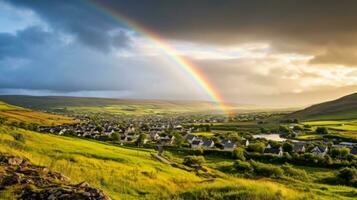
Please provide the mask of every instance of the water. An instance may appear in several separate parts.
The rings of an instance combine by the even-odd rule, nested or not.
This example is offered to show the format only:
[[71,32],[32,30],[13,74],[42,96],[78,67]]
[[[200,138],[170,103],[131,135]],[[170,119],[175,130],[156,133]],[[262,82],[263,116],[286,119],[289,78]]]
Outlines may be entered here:
[[283,142],[281,141],[286,141],[286,139],[279,136],[281,135],[277,134],[256,134],[258,135],[253,135],[254,138],[264,138],[268,140],[276,141]]

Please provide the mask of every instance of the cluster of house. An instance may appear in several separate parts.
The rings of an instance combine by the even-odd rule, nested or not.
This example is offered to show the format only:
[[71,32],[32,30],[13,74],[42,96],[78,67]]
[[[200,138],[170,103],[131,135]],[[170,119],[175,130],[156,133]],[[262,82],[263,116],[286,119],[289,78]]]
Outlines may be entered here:
[[[324,157],[328,153],[329,149],[327,146],[317,145],[313,147],[309,152],[316,156]],[[350,149],[350,154],[357,155],[357,145],[356,143],[342,142],[336,145],[332,145],[331,148],[338,148],[345,147]],[[264,150],[264,154],[274,154],[280,156],[284,155],[283,154],[283,147],[273,148],[269,143],[266,148]],[[305,153],[307,150],[304,143],[295,143],[293,147],[293,152],[298,153]]]
[[[125,131],[116,125],[109,124],[105,124],[99,128],[100,127],[93,123],[84,123],[82,124],[71,124],[55,126],[43,126],[39,127],[39,131],[42,132],[51,133],[61,135],[65,135],[66,133],[67,132],[72,131],[75,136],[79,137],[83,137],[97,139],[104,136],[109,136],[113,134],[115,132],[123,132]],[[130,127],[127,129],[129,130],[132,128]]]
[[[184,136],[190,145],[192,149],[193,148],[207,148],[207,149],[215,147],[215,142],[211,139],[198,137],[192,134],[188,134]],[[221,145],[223,149],[224,150],[229,151],[233,151],[237,146],[237,144],[231,140],[226,138],[221,138],[220,146]],[[249,144],[249,140],[242,138],[242,141],[241,141],[244,146],[248,146]]]

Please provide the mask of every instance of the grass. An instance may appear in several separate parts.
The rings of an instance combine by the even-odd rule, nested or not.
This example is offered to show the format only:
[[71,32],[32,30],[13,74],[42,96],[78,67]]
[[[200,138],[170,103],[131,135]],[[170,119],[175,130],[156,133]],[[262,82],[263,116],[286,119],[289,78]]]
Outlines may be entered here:
[[[313,193],[289,188],[280,183],[276,183],[270,180],[251,180],[239,178],[225,174],[213,169],[209,171],[218,177],[215,179],[208,179],[197,176],[193,173],[161,163],[150,155],[154,152],[149,149],[142,149],[118,147],[98,142],[37,133],[20,129],[4,126],[0,128],[0,153],[4,153],[26,157],[35,164],[47,166],[52,170],[58,171],[72,178],[73,182],[87,181],[92,185],[101,188],[114,199],[196,199],[193,197],[204,197],[201,195],[211,194],[224,199],[230,197],[242,197],[242,199],[336,199],[334,198],[320,198]],[[25,139],[23,143],[14,139],[14,134],[23,134]],[[343,197],[338,199],[349,199]]]
[[[344,137],[348,137],[352,138],[357,139],[357,120],[322,120],[318,121],[311,121],[303,122],[303,124],[309,125],[313,127],[314,128],[324,126],[322,127],[327,127],[331,132],[331,134],[338,136]],[[302,137],[307,137],[304,139],[308,139],[311,135],[307,135],[305,136],[299,136]]]
[[0,103],[0,117],[6,118],[8,122],[16,122],[33,123],[43,125],[56,125],[75,122],[74,120],[68,117],[57,115],[47,113],[39,112],[34,111],[11,105],[1,102]]
[[214,136],[215,135],[211,132],[196,132],[192,133],[192,134],[199,137],[203,137],[210,138]]

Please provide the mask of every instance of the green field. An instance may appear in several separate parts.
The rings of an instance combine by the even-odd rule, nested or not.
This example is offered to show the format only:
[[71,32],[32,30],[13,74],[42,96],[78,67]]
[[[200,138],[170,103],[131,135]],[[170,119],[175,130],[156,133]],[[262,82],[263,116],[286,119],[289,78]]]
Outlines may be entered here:
[[[303,124],[312,126],[313,128],[320,127],[327,127],[331,132],[331,134],[344,137],[357,138],[357,120],[328,120],[324,121],[320,120],[321,121],[312,121],[304,122]],[[306,135],[307,138],[309,136],[307,135]],[[301,136],[301,137],[305,137],[306,136]]]
[[[47,166],[51,169],[63,173],[72,178],[73,182],[87,181],[92,185],[101,188],[114,199],[157,199],[161,198],[168,199],[192,199],[196,195],[201,196],[208,193],[222,197],[232,195],[236,195],[246,197],[242,199],[349,199],[339,195],[330,195],[326,196],[317,192],[306,191],[287,187],[282,183],[277,183],[268,179],[252,180],[238,178],[224,174],[214,169],[209,169],[210,173],[214,174],[217,178],[213,179],[200,177],[191,172],[177,168],[161,163],[152,157],[153,150],[119,147],[97,142],[37,133],[4,126],[0,128],[0,152],[6,154],[17,155],[25,157],[35,164]],[[14,139],[14,134],[24,134],[25,142],[19,142]]]
[[0,102],[0,117],[5,118],[6,118],[8,122],[18,122],[29,123],[33,123],[41,125],[56,125],[75,122],[74,120],[68,117],[46,113],[33,111],[28,109],[26,109],[19,107]]

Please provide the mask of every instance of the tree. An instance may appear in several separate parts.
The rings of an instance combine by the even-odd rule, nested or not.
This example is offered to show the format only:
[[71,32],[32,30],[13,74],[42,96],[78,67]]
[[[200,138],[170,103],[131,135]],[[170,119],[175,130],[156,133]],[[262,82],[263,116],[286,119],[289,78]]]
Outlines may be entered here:
[[234,149],[232,153],[233,158],[240,160],[243,160],[244,162],[245,158],[244,154],[245,150],[243,148],[239,147],[238,147]]
[[118,142],[119,140],[120,142],[120,134],[118,132],[114,132],[112,135],[112,139],[111,137],[112,141]]
[[292,153],[293,149],[293,145],[291,143],[285,142],[282,147],[284,152]]
[[357,184],[357,169],[353,168],[355,167],[350,168],[346,167],[347,168],[344,168],[339,171],[337,176],[344,184],[351,185]]
[[198,167],[202,166],[202,165],[205,161],[204,157],[202,156],[188,156],[184,157],[184,159],[183,164],[191,167]]
[[299,126],[297,126],[297,125],[293,127],[293,130],[298,131],[303,131],[304,130],[303,127]]
[[284,126],[279,126],[279,132],[284,134],[288,134],[290,132],[288,128]]
[[248,151],[253,152],[263,153],[265,148],[265,144],[260,142],[252,144],[251,143],[248,147]]
[[136,141],[136,145],[139,146],[143,145],[145,142],[146,138],[146,134],[142,134],[144,133],[140,134],[137,140]]
[[175,137],[174,141],[175,145],[179,146],[179,147],[185,142],[185,138],[179,133],[178,132],[174,132],[173,136]]
[[335,148],[330,151],[332,152],[330,152],[332,157],[335,158],[344,159],[342,158],[347,158],[348,154],[349,156],[350,150],[349,148],[344,148],[344,147],[342,148]]
[[328,134],[328,129],[325,127],[317,127],[315,131],[317,134]]

